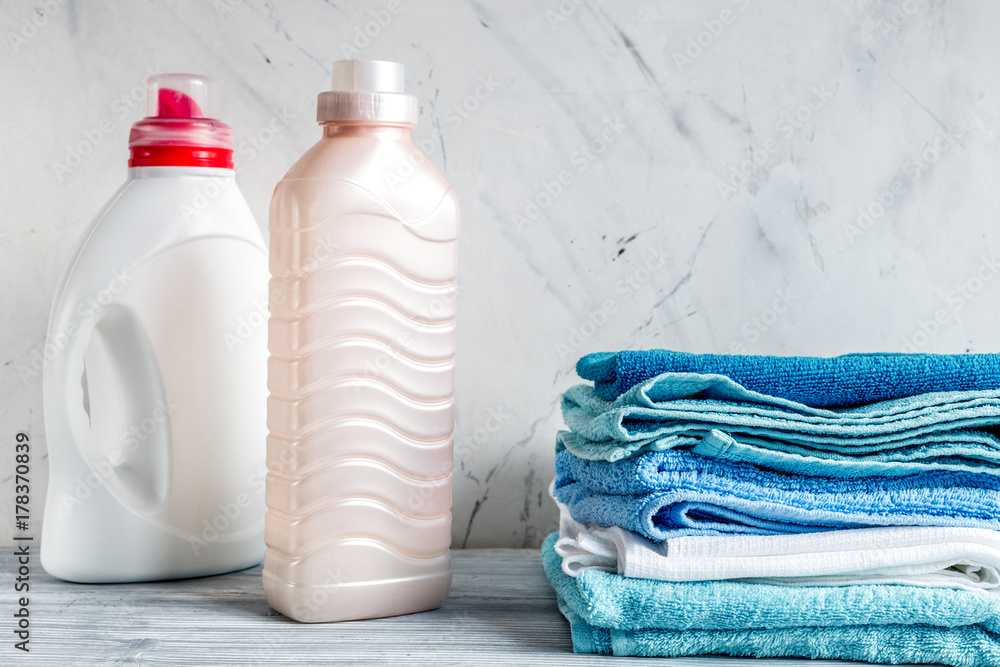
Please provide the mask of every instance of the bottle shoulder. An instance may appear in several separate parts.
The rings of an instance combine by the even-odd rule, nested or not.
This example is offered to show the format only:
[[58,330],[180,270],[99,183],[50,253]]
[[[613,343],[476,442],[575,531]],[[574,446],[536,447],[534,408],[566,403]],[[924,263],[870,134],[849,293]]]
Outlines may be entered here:
[[217,189],[204,187],[209,183],[157,183],[155,179],[129,179],[108,201],[82,236],[62,275],[53,303],[59,302],[72,281],[75,291],[86,293],[100,289],[114,271],[127,271],[174,247],[203,239],[222,239],[230,243],[252,246],[265,264],[267,251],[261,232],[245,200],[233,182],[216,184]]
[[412,143],[365,141],[324,138],[305,154],[276,186],[271,205],[269,226],[271,231],[308,229],[326,221],[352,214],[369,214],[396,219],[409,226],[417,235],[433,240],[455,240],[459,231],[459,203],[455,192],[429,158]]
[[206,236],[226,236],[263,245],[263,237],[246,200],[232,176],[205,178],[130,179],[118,191],[96,217],[91,236],[96,234],[129,238],[147,239],[149,245],[171,244]]
[[281,183],[309,180],[350,181],[378,194],[410,191],[412,184],[442,192],[450,189],[447,181],[431,160],[411,141],[384,141],[354,136],[337,138],[324,137],[299,158],[283,178]]

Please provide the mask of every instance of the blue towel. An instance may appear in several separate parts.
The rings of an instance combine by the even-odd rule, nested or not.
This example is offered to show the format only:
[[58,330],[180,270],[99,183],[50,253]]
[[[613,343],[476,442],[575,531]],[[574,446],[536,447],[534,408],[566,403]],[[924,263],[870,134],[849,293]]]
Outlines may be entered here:
[[556,457],[555,499],[568,506],[576,522],[622,527],[657,541],[688,535],[757,534],[784,534],[872,526],[959,526],[1000,530],[1000,478],[993,475],[933,471],[902,477],[829,478],[788,475],[760,469],[749,464],[713,459],[681,449],[648,453],[618,462],[587,460],[562,450]]
[[601,399],[593,387],[581,384],[570,388],[562,399],[563,416],[573,435],[562,438],[565,446],[580,457],[615,461],[644,451],[686,447],[704,455],[749,462],[785,472],[823,476],[898,475],[933,469],[1000,474],[1000,440],[994,434],[1000,423],[1000,390],[932,393],[839,410],[821,409],[753,392],[722,376],[667,373],[641,383],[611,402]]
[[759,657],[795,657],[856,660],[887,664],[916,663],[946,664],[955,667],[997,667],[1000,663],[1000,596],[986,592],[892,585],[873,585],[838,587],[800,587],[718,581],[681,583],[629,578],[596,570],[584,571],[577,579],[567,576],[553,547],[558,534],[552,534],[543,542],[542,559],[546,574],[557,595],[559,608],[570,623],[574,649],[577,653],[602,653],[626,656],[656,656],[671,657],[712,654]]
[[660,350],[589,354],[580,359],[577,365],[578,375],[595,383],[598,397],[611,401],[633,386],[658,375],[669,372],[722,375],[753,391],[815,407],[852,406],[932,392],[993,390],[1000,389],[1000,355],[986,354],[946,355],[924,354],[854,354],[831,358],[693,354]]

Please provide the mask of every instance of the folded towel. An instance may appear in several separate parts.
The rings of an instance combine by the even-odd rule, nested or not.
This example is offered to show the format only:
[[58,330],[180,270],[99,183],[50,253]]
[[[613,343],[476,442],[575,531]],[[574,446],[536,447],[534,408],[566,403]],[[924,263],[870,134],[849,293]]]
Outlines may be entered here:
[[546,573],[556,592],[560,609],[570,622],[575,652],[667,657],[714,654],[761,657],[796,657],[860,660],[878,663],[938,663],[962,667],[994,667],[1000,663],[1000,596],[991,593],[905,586],[876,585],[837,587],[784,587],[738,582],[710,582],[678,583],[628,578],[591,569],[575,579],[562,573],[553,534],[543,543],[542,558]]
[[611,402],[601,399],[590,385],[575,385],[564,394],[562,404],[564,418],[573,434],[562,437],[561,445],[583,458],[618,460],[642,451],[686,447],[705,455],[746,461],[791,473],[826,476],[897,475],[923,470],[945,470],[1000,473],[1000,441],[993,433],[1000,423],[1000,390],[932,393],[836,411],[811,407],[749,391],[726,377],[667,373],[641,383]]
[[556,593],[560,610],[570,622],[574,649],[578,653],[605,653],[627,656],[681,656],[715,654],[761,657],[797,657],[858,660],[879,663],[937,663],[961,667],[995,667],[1000,664],[1000,597],[994,593],[911,586],[875,585],[834,587],[786,586],[724,581],[678,583],[631,578],[590,569],[574,579],[561,570],[561,557],[553,550],[558,534],[552,533],[542,545],[542,559],[546,574]]
[[556,457],[555,498],[569,507],[572,517],[579,522],[622,527],[657,541],[689,535],[804,533],[835,529],[880,526],[944,526],[1000,529],[1000,478],[994,475],[933,471],[902,477],[830,478],[792,476],[765,470],[744,463],[713,459],[683,450],[667,450],[614,462],[585,460],[563,450]]
[[568,507],[560,503],[560,537],[553,547],[562,558],[562,571],[574,577],[589,569],[598,569],[630,577],[674,581],[741,580],[780,585],[840,586],[862,584],[898,584],[1000,591],[1000,533],[984,529],[939,527],[901,527],[854,529],[790,535],[698,537],[679,537],[656,543],[622,528],[582,524],[572,519]]
[[595,382],[598,397],[611,401],[635,385],[663,373],[685,373],[722,375],[753,391],[815,407],[851,406],[932,392],[989,390],[1000,389],[1000,355],[988,354],[945,355],[927,354],[852,354],[833,358],[692,354],[662,350],[589,354],[580,359],[577,365],[578,375]]

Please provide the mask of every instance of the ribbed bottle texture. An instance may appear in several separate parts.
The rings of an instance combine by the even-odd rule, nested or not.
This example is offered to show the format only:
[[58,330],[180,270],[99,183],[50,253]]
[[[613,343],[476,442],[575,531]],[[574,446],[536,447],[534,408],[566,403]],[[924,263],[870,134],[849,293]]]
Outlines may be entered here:
[[299,621],[314,622],[380,617],[432,609],[442,605],[450,584],[450,525],[458,217],[457,201],[451,189],[429,161],[399,177],[399,162],[416,152],[407,128],[359,127],[327,128],[324,139],[300,160],[276,187],[270,213],[270,292],[266,522],[265,590],[273,608]]

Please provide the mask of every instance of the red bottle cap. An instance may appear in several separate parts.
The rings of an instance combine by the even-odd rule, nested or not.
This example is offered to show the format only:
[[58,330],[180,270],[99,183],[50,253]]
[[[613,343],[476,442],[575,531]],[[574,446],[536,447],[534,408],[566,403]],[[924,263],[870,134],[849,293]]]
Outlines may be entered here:
[[186,74],[158,74],[148,78],[145,107],[146,117],[132,126],[129,141],[130,154],[129,167],[158,166],[189,166],[233,169],[233,142],[231,128],[214,118],[218,109],[218,87],[209,77]]

